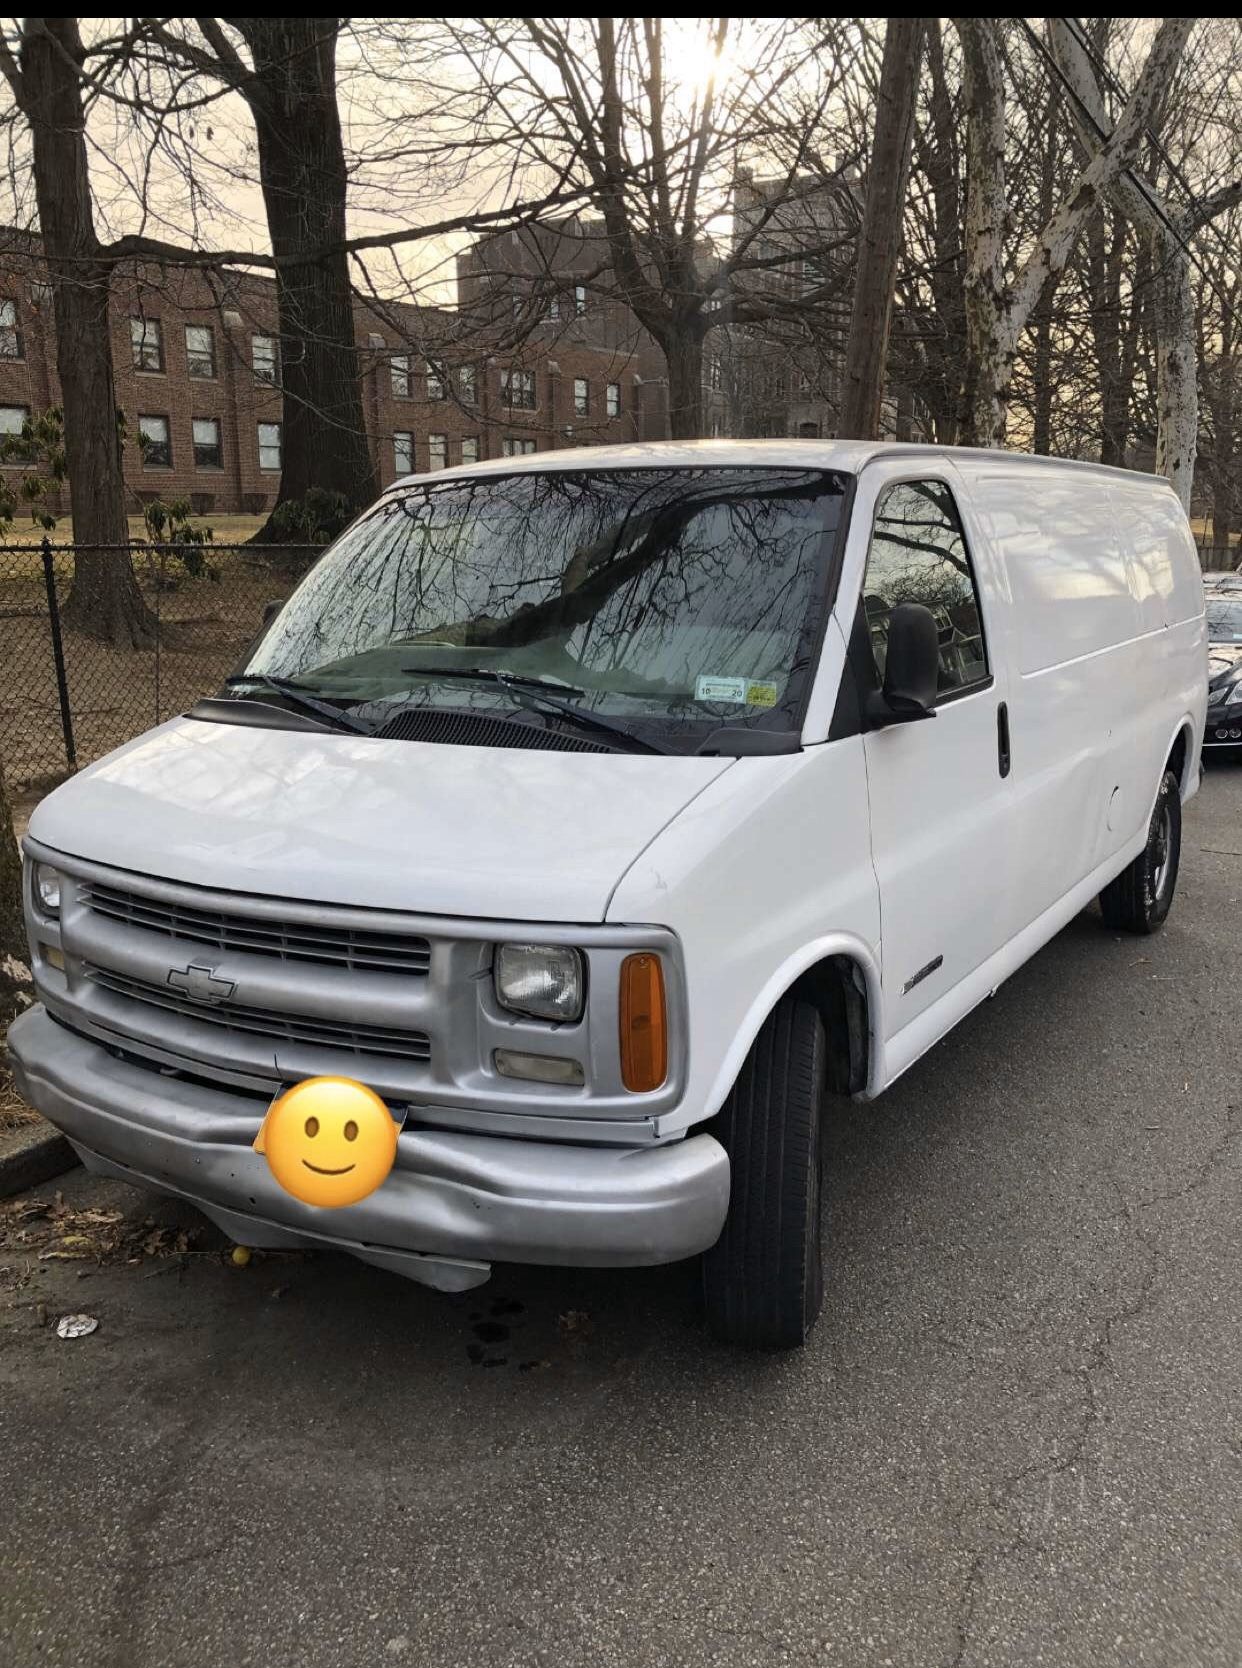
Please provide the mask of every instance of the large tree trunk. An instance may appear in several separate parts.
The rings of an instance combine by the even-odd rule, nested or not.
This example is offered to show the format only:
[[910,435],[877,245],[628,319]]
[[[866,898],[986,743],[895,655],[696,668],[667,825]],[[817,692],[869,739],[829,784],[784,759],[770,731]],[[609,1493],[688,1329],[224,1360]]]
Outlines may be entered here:
[[271,18],[234,20],[250,47],[256,75],[244,88],[255,120],[261,181],[273,254],[279,259],[276,280],[282,352],[283,406],[283,470],[277,503],[301,500],[312,487],[341,494],[350,513],[365,507],[377,495],[378,483],[365,429],[352,294],[345,244],[347,173],[336,94],[335,51],[339,19]]
[[1168,477],[1187,512],[1191,504],[1198,439],[1198,395],[1197,334],[1189,262],[1180,239],[1161,224],[1152,228],[1151,239],[1156,277],[1154,294],[1156,348],[1159,401],[1155,473]]
[[[1153,270],[1153,310],[1157,365],[1158,404],[1155,472],[1169,478],[1185,508],[1189,511],[1197,450],[1198,412],[1197,334],[1186,237],[1193,227],[1185,218],[1179,227],[1152,186],[1142,191],[1127,175],[1118,171],[1105,184],[1118,209],[1147,237]],[[1094,133],[1107,119],[1096,69],[1065,19],[1054,19],[1049,23],[1053,49],[1076,95],[1073,102],[1082,148],[1089,152],[1095,142]]]
[[692,329],[676,329],[667,333],[661,345],[665,355],[668,378],[669,410],[669,432],[672,439],[702,438],[704,430],[703,369],[703,337]]
[[844,363],[842,409],[837,433],[844,438],[878,439],[897,269],[903,245],[903,225],[919,71],[925,23],[921,18],[896,17],[887,19],[863,222],[859,240],[851,320]]
[[[1053,216],[1044,224],[1013,283],[1005,283],[1004,231],[1008,202],[1005,171],[1005,88],[999,24],[994,19],[960,18],[954,20],[962,45],[968,140],[967,260],[965,285],[968,334],[964,439],[968,444],[998,446],[1004,443],[1007,402],[1018,341],[1049,279],[1061,273],[1083,229],[1100,210],[1101,198],[1115,187],[1167,87],[1194,22],[1190,18],[1164,18],[1157,32],[1140,76],[1111,133],[1087,146],[1089,159]],[[1178,471],[1177,490],[1183,491],[1186,456],[1192,469],[1194,445],[1185,425],[1185,356],[1174,355],[1167,368],[1178,380],[1178,396],[1169,409],[1170,437],[1164,449],[1168,466]]]
[[30,998],[30,973],[22,907],[22,877],[21,860],[13,833],[12,810],[6,787],[3,764],[0,760],[0,1027],[4,1027]]
[[928,280],[940,335],[926,347],[935,370],[925,403],[931,406],[936,441],[949,446],[959,440],[963,370],[966,354],[962,248],[963,238],[958,123],[945,70],[940,20],[931,18],[926,25],[926,51],[931,91],[929,103],[930,130],[926,169],[932,191],[935,219],[935,260]]
[[65,446],[75,542],[84,546],[110,546],[114,549],[79,553],[63,620],[71,628],[121,647],[148,647],[154,640],[154,620],[144,604],[130,564],[109,323],[109,265],[103,261],[93,222],[79,66],[83,56],[76,18],[26,19],[20,49],[20,101],[30,126],[36,194],[44,252],[53,288],[58,367],[64,413]]

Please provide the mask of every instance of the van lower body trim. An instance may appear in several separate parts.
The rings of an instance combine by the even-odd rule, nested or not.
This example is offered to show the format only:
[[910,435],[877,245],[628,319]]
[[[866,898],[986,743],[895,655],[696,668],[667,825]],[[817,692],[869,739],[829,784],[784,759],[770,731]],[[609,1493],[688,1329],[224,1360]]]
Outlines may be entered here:
[[401,1134],[395,1167],[380,1188],[360,1203],[333,1211],[307,1206],[284,1191],[251,1145],[266,1107],[253,1097],[147,1072],[68,1030],[37,1005],[13,1023],[8,1036],[9,1057],[19,1092],[72,1141],[89,1167],[187,1199],[243,1244],[303,1244],[338,1249],[429,1283],[459,1289],[479,1282],[492,1261],[574,1266],[645,1266],[677,1261],[713,1245],[724,1222],[729,1196],[729,1159],[715,1138],[702,1133],[664,1146],[606,1147],[415,1129]]

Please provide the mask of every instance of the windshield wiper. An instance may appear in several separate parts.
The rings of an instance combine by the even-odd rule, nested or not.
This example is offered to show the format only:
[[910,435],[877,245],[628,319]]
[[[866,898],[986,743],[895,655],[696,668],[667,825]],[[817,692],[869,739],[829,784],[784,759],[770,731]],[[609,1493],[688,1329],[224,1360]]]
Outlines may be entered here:
[[372,729],[354,719],[340,709],[317,699],[293,680],[261,673],[230,676],[224,680],[224,686],[230,689],[249,684],[277,693],[294,705],[318,717],[335,729],[362,735],[373,735]]
[[567,685],[492,669],[401,667],[403,673],[439,678],[470,680],[505,689],[517,704],[529,710],[543,713],[554,712],[566,718],[576,727],[610,735],[626,742],[630,748],[658,754],[669,754],[671,750],[637,735],[626,726],[585,711],[558,697],[561,691],[582,696],[585,692]]

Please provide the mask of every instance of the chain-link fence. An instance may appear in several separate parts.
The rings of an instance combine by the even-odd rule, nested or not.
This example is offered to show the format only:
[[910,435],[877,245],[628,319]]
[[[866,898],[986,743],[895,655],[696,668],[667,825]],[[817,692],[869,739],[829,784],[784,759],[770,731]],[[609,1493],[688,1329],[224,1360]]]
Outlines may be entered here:
[[[0,755],[12,786],[50,783],[219,688],[260,630],[266,603],[286,596],[321,550],[303,546],[101,547],[58,545],[42,543],[0,545]],[[102,618],[112,627],[106,637],[98,635]]]

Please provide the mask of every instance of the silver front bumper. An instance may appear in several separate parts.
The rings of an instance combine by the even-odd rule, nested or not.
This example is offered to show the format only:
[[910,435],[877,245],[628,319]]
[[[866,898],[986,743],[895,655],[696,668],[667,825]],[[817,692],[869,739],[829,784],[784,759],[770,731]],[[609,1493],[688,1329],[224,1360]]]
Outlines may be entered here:
[[283,1191],[252,1144],[267,1106],[256,1097],[137,1066],[65,1028],[38,1005],[11,1025],[7,1047],[17,1086],[28,1102],[65,1133],[89,1168],[188,1199],[235,1240],[256,1247],[319,1246],[341,1250],[443,1289],[463,1289],[486,1280],[491,1261],[590,1266],[657,1265],[693,1255],[713,1245],[723,1225],[729,1198],[729,1161],[721,1145],[705,1133],[663,1146],[603,1147],[405,1128],[394,1168],[380,1189],[359,1204],[335,1210],[307,1206]]

